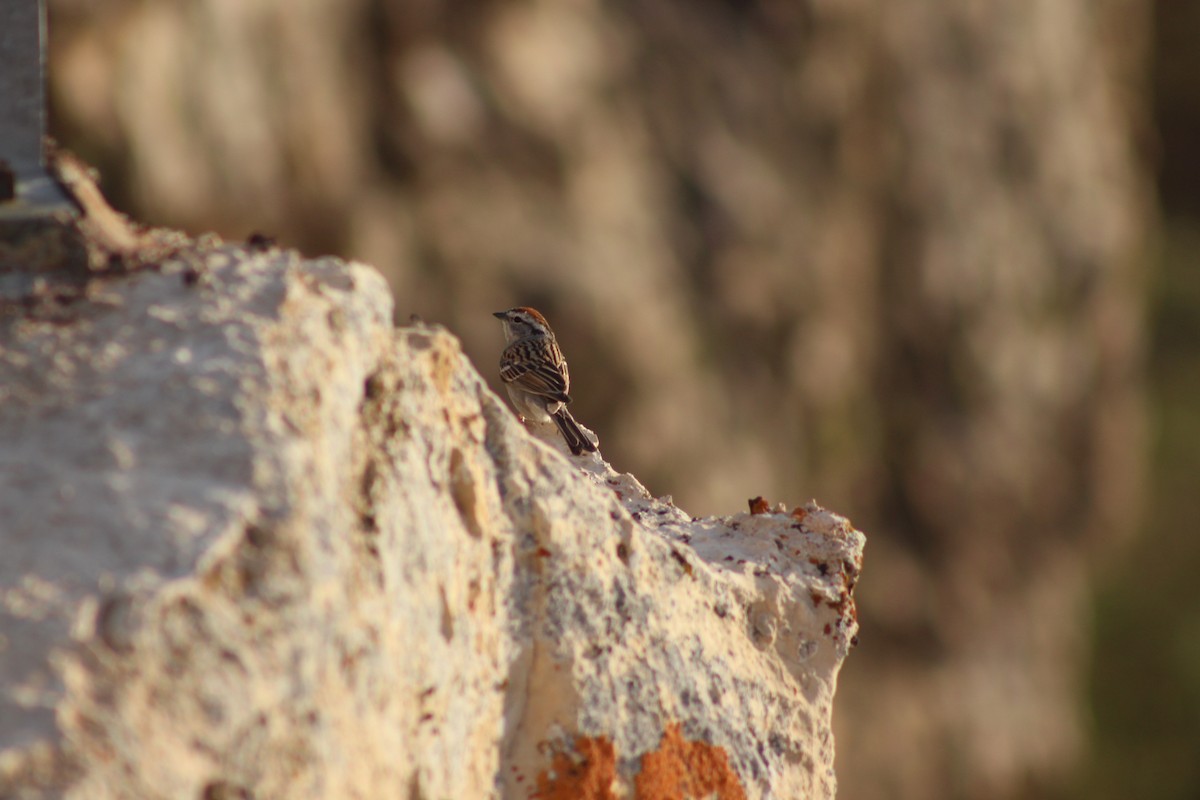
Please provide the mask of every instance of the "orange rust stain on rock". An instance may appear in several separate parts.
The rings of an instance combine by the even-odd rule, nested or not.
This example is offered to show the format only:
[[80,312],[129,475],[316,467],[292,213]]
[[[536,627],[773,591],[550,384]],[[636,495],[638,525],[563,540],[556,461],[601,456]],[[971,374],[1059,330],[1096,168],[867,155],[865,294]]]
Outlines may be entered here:
[[645,754],[642,759],[642,769],[635,779],[635,797],[639,800],[679,800],[710,797],[714,794],[721,800],[745,800],[745,794],[739,779],[729,762],[725,748],[702,742],[689,742],[683,738],[678,723],[668,727],[657,751]]
[[542,771],[537,777],[537,790],[533,796],[539,800],[615,800],[612,786],[616,776],[616,758],[614,745],[605,737],[581,737],[575,739],[575,750],[583,760],[578,762],[564,753],[556,753],[549,770]]

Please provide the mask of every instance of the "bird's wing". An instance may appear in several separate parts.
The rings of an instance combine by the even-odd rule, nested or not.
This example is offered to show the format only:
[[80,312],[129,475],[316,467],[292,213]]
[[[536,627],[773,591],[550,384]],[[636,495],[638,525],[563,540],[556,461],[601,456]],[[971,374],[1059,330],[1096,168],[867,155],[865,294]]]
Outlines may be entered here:
[[512,384],[530,393],[560,402],[569,403],[570,399],[567,393],[569,386],[569,378],[565,361],[561,357],[556,348],[553,354],[559,356],[553,360],[537,357],[525,347],[523,342],[515,342],[503,352],[500,365],[501,378],[505,383]]

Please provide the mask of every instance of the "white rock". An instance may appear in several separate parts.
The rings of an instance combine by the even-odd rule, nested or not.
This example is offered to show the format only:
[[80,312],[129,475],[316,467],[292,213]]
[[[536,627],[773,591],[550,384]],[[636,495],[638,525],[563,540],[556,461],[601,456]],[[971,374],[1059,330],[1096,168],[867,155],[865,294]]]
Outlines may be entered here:
[[[810,504],[804,517],[776,513],[695,519],[593,456],[571,458],[552,429],[532,438],[472,368],[449,333],[427,325],[393,331],[387,286],[372,269],[329,259],[305,262],[285,252],[249,255],[233,248],[212,250],[126,277],[95,280],[89,298],[57,311],[7,309],[0,337],[0,795],[88,798],[211,798],[530,797],[539,785],[567,796],[676,796],[683,791],[755,798],[832,797],[835,789],[831,716],[837,673],[857,630],[851,591],[860,569],[864,538],[843,519]],[[676,771],[693,783],[672,789]]]

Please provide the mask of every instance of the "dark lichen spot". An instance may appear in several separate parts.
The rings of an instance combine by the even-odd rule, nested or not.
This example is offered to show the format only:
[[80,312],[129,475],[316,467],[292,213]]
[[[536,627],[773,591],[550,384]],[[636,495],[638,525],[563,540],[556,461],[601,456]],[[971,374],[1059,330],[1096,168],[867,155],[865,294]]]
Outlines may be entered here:
[[276,241],[275,237],[256,231],[250,234],[246,241],[247,249],[257,252],[267,251],[276,245]]
[[693,576],[693,567],[684,555],[676,549],[672,548],[671,553],[672,558],[677,561],[685,573],[689,576]]
[[202,800],[253,800],[253,794],[245,787],[222,780],[218,780],[209,783],[205,786],[200,795]]

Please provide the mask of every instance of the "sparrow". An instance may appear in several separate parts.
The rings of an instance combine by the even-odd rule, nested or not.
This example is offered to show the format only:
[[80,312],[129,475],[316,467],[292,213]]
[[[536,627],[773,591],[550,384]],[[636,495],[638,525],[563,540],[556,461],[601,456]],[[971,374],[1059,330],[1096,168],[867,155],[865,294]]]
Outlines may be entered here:
[[522,418],[540,421],[552,420],[558,428],[573,455],[596,451],[597,447],[582,431],[566,406],[570,403],[568,367],[551,328],[541,313],[530,307],[517,307],[492,314],[502,321],[507,345],[500,358],[500,374],[515,409]]

